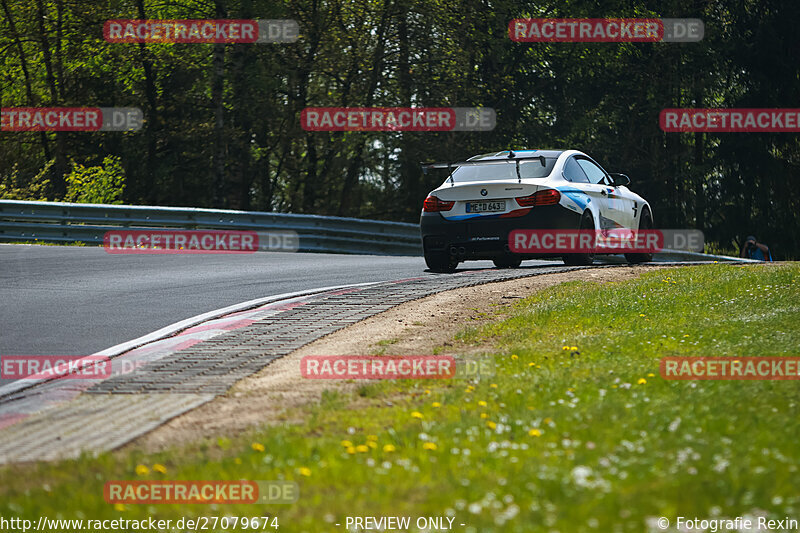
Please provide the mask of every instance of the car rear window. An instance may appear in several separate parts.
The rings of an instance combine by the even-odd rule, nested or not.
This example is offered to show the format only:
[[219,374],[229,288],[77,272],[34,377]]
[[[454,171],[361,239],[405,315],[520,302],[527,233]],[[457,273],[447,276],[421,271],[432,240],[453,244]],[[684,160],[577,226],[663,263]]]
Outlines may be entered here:
[[[460,167],[453,172],[452,177],[454,182],[484,181],[487,180],[517,180],[516,166],[514,162],[504,162],[491,164]],[[544,178],[550,175],[555,164],[557,158],[546,158],[544,167],[539,160],[522,161],[519,164],[521,178]]]

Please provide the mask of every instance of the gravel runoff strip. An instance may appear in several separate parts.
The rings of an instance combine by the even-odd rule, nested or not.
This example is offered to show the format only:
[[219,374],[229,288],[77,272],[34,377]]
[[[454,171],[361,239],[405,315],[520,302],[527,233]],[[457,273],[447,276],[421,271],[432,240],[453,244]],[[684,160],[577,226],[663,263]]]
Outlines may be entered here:
[[398,305],[444,291],[519,278],[590,268],[613,268],[613,266],[579,267],[554,266],[503,270],[480,270],[386,282],[325,293],[282,311],[268,315],[247,326],[221,334],[193,346],[181,350],[128,374],[114,376],[90,387],[78,397],[55,408],[32,416],[3,430],[0,440],[0,463],[74,458],[84,453],[96,454],[117,448],[166,422],[223,394],[236,382],[259,371],[274,360],[322,337]]

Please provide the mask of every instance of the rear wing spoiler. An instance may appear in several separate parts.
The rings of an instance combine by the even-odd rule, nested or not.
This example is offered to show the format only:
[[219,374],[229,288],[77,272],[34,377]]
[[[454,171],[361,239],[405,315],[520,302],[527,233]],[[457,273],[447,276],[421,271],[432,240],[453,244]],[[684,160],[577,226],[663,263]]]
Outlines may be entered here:
[[509,152],[508,158],[504,159],[476,160],[448,162],[439,162],[421,163],[421,167],[425,175],[429,169],[447,169],[450,174],[450,179],[451,185],[455,185],[452,178],[452,169],[456,167],[466,166],[489,165],[512,163],[516,163],[516,172],[519,182],[521,182],[521,177],[519,167],[519,163],[523,161],[531,161],[538,160],[543,167],[547,165],[545,156],[534,156],[516,157],[513,152]]

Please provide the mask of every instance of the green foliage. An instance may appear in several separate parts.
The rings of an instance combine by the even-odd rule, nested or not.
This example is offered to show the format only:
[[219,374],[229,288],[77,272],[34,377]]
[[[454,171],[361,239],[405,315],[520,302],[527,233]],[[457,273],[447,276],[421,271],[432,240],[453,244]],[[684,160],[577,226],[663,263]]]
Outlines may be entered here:
[[10,175],[4,176],[0,176],[0,199],[13,200],[38,201],[48,201],[47,192],[50,185],[50,180],[46,178],[55,161],[49,160],[44,166],[39,173],[32,177],[27,184],[21,183],[17,167],[13,169]]
[[[416,221],[424,195],[443,181],[442,173],[421,174],[418,161],[455,159],[506,148],[580,148],[595,156],[609,170],[630,174],[633,189],[651,202],[658,227],[693,227],[706,231],[706,241],[727,248],[732,240],[753,233],[770,246],[776,258],[800,256],[800,233],[786,230],[800,225],[800,136],[790,133],[734,134],[663,133],[658,126],[659,111],[671,107],[793,107],[800,94],[800,66],[792,45],[800,19],[800,4],[795,0],[756,0],[699,2],[687,13],[684,1],[577,0],[544,4],[518,0],[425,0],[335,2],[331,0],[188,0],[178,3],[143,0],[144,18],[242,18],[294,18],[302,27],[297,43],[280,45],[111,44],[103,41],[98,20],[140,17],[138,2],[115,0],[108,3],[5,0],[10,17],[0,8],[0,88],[4,107],[61,105],[136,106],[144,110],[145,127],[137,133],[5,133],[0,146],[0,169],[16,167],[25,185],[49,159],[56,159],[49,178],[52,197],[64,195],[70,159],[84,160],[119,154],[128,172],[125,202],[287,211]],[[705,22],[705,37],[698,43],[514,43],[508,37],[508,21],[518,17],[670,17],[684,12]],[[300,126],[300,112],[307,106],[487,106],[497,110],[497,127],[492,132],[305,132]]]
[[86,167],[78,163],[72,162],[72,171],[65,178],[67,185],[67,193],[64,200],[68,202],[104,204],[122,204],[122,196],[125,185],[125,173],[119,157],[113,156],[108,156],[104,158],[102,166]]

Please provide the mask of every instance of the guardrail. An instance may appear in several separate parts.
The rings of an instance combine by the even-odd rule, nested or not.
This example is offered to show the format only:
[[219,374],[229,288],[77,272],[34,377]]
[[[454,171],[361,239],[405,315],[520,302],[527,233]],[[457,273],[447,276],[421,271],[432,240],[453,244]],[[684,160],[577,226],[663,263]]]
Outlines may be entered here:
[[102,246],[104,233],[111,230],[149,228],[238,230],[263,231],[295,231],[299,238],[299,251],[381,255],[407,255],[418,256],[422,254],[419,226],[415,224],[326,216],[193,208],[66,203],[0,200],[0,241],[36,241],[54,243],[79,242]]
[[[418,224],[378,221],[341,217],[195,208],[90,204],[0,200],[0,241],[36,241],[54,243],[79,242],[102,246],[104,233],[112,230],[146,228],[245,230],[258,231],[295,231],[299,237],[299,251],[377,255],[397,255],[418,256],[422,254],[421,240]],[[659,261],[751,261],[746,259],[675,250],[666,250],[655,255]]]

